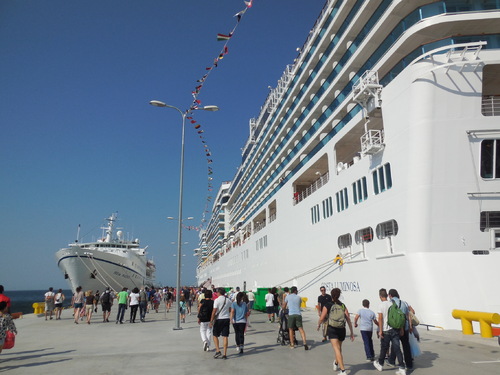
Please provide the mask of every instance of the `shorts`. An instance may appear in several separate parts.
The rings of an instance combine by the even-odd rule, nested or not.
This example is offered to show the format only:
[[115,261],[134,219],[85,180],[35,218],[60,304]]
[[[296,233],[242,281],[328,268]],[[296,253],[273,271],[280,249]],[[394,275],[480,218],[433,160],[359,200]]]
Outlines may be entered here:
[[62,309],[63,305],[62,303],[56,303],[55,306],[56,309]]
[[83,307],[83,303],[74,303],[74,307],[75,309],[77,308],[81,308]]
[[49,312],[54,310],[54,304],[52,303],[45,303],[45,311]]
[[111,303],[102,303],[102,310],[103,312],[107,311],[110,312],[111,310],[111,305],[112,307]]
[[222,336],[223,337],[227,337],[229,336],[230,326],[230,319],[216,319],[213,328],[213,336],[216,337]]
[[302,322],[302,316],[300,315],[289,315],[288,320],[288,328],[293,329],[301,328],[303,327]]
[[343,328],[337,327],[328,326],[327,330],[327,334],[330,340],[333,339],[337,339],[342,342],[343,341],[345,340],[346,334],[346,329],[344,326]]
[[269,314],[273,314],[275,312],[274,307],[275,306],[266,306],[266,313]]
[[86,305],[85,308],[88,313],[89,309],[91,312],[94,308],[93,304],[91,305]]

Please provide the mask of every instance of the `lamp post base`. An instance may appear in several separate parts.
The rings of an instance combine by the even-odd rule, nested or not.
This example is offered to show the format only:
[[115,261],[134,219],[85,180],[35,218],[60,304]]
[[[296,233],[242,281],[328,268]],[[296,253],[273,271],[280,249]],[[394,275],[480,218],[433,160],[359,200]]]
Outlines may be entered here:
[[173,330],[183,330],[183,328],[181,327],[174,327]]

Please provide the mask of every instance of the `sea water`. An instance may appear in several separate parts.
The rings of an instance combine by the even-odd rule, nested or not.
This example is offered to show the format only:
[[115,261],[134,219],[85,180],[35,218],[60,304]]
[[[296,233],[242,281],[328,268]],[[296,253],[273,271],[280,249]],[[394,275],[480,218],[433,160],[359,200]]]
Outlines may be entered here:
[[[20,312],[24,314],[34,313],[34,310],[32,306],[34,302],[44,302],[44,294],[49,290],[33,290],[13,291],[5,290],[4,295],[8,296],[11,300],[11,313]],[[67,290],[63,289],[63,293],[65,297],[63,304],[64,307],[67,307],[71,305],[72,294],[71,290]],[[54,290],[54,293],[57,293],[57,290]]]

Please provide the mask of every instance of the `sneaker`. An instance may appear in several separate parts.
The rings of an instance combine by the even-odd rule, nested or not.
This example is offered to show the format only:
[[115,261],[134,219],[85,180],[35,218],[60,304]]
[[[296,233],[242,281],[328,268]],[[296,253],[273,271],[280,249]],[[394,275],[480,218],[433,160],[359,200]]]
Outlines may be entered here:
[[395,374],[398,375],[406,375],[406,370],[403,368],[399,368],[396,372]]
[[374,367],[379,371],[381,372],[383,370],[383,366],[381,365],[380,364],[378,360],[377,360],[373,362]]
[[341,372],[340,370],[338,374],[340,375],[344,375],[347,374],[346,370],[341,370]]
[[222,355],[220,351],[219,351],[214,354],[214,358],[217,358],[221,356]]
[[224,355],[223,354],[222,359],[226,360],[228,358],[226,357],[228,356]]
[[304,344],[304,348],[305,350],[309,350],[309,346],[306,344]]
[[295,349],[295,345],[290,345],[290,347],[289,345],[290,349]]
[[204,351],[208,351],[208,343],[205,341],[203,345],[203,349]]
[[337,371],[338,370],[338,366],[337,362],[334,362],[333,365],[333,371]]

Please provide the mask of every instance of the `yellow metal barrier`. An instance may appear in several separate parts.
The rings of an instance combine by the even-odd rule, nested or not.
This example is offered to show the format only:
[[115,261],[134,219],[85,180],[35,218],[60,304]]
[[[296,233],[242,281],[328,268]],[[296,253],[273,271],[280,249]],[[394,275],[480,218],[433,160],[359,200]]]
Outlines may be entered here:
[[36,302],[35,304],[34,302],[32,306],[34,310],[34,314],[43,314],[45,310],[45,303],[43,302]]
[[491,324],[500,324],[500,314],[496,313],[477,312],[473,311],[459,310],[456,309],[452,311],[452,316],[456,319],[460,319],[462,324],[462,330],[463,334],[470,335],[474,334],[472,323],[472,321],[478,321],[480,325],[481,336],[485,338],[489,338],[493,337],[493,334]]

